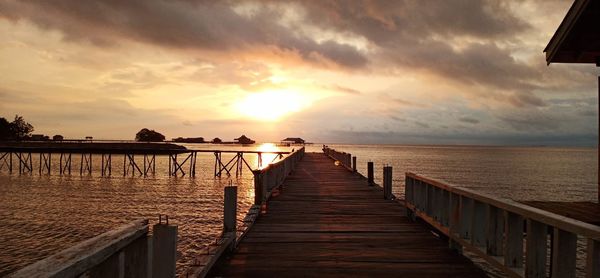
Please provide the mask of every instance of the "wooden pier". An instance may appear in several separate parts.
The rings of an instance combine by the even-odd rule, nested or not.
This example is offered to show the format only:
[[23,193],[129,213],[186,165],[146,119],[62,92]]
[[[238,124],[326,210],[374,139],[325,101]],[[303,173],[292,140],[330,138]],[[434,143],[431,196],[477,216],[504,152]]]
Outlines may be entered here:
[[[0,142],[0,171],[16,172],[20,174],[32,174],[36,172],[47,175],[52,174],[52,165],[58,164],[59,175],[70,175],[74,172],[79,172],[79,175],[92,175],[94,156],[100,157],[100,176],[111,176],[113,172],[113,160],[118,156],[123,156],[122,169],[123,176],[141,176],[146,177],[156,174],[156,165],[157,157],[163,156],[168,158],[168,176],[186,176],[195,177],[196,173],[198,153],[213,153],[215,158],[214,163],[214,176],[219,178],[223,175],[232,176],[230,175],[241,176],[245,167],[249,171],[254,170],[248,162],[248,154],[256,155],[258,167],[274,162],[290,152],[284,151],[221,150],[191,150],[179,145],[168,143],[130,142],[126,143],[68,142]],[[263,161],[265,153],[274,156],[273,161]],[[224,160],[223,153],[232,156],[230,160]],[[52,154],[59,157],[52,164]],[[34,158],[39,156],[37,160],[34,164]]]
[[321,153],[307,153],[289,177],[267,203],[266,213],[261,215],[250,230],[241,241],[232,255],[221,259],[212,269],[208,276],[286,277],[323,276],[345,277],[350,276],[375,277],[400,276],[407,277],[485,277],[484,272],[478,268],[468,259],[448,248],[447,242],[435,236],[426,226],[413,222],[407,217],[405,208],[395,201],[385,200],[383,190],[377,186],[369,186],[367,180],[344,165],[335,165],[333,160]]

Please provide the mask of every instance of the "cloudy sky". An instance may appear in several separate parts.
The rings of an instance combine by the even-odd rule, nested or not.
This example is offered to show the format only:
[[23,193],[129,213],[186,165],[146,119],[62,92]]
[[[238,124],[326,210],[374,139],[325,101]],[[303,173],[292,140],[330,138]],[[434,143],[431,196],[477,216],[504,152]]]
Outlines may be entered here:
[[69,138],[88,136],[107,139],[131,139],[139,129],[146,127],[160,131],[168,137],[189,136],[220,137],[229,141],[243,133],[260,141],[275,141],[288,136],[297,136],[316,142],[441,144],[595,145],[597,136],[597,68],[589,65],[545,65],[543,49],[573,2],[563,0],[477,1],[458,0],[406,1],[288,1],[98,0],[92,1],[62,0],[0,0],[0,116],[11,118],[18,113],[35,126],[37,133],[62,134]]

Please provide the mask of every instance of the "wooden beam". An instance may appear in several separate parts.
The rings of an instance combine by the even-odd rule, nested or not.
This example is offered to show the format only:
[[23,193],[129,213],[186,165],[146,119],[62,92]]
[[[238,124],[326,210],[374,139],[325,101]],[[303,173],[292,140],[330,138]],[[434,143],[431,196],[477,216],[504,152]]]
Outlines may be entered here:
[[148,232],[148,220],[135,221],[123,226],[82,242],[74,246],[28,266],[10,275],[11,278],[40,277],[76,277],[88,270],[98,265],[137,239],[145,236]]

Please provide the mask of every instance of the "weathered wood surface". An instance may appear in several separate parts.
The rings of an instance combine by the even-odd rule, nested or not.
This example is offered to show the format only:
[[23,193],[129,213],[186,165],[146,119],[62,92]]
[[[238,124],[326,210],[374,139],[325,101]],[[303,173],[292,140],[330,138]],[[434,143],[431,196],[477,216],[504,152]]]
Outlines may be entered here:
[[369,187],[365,179],[341,167],[335,167],[333,161],[321,154],[307,153],[292,175],[286,179],[279,195],[272,198],[268,204],[268,213],[260,217],[240,244],[234,255],[221,259],[208,276],[296,277],[317,276],[404,277],[485,277],[484,272],[471,263],[468,259],[450,250],[447,243],[435,237],[425,226],[411,221],[406,215],[405,209],[396,202],[384,200],[381,187]]
[[568,217],[584,222],[600,226],[600,204],[591,202],[564,202],[542,201],[524,201],[522,202],[528,205],[534,207],[564,216]]

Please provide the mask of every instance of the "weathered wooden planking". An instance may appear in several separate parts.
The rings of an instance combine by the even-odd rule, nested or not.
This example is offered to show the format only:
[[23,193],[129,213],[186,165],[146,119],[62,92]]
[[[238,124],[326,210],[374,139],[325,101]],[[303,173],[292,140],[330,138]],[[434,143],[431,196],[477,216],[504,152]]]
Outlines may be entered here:
[[331,160],[322,154],[307,154],[292,175],[286,179],[282,188],[268,203],[267,214],[260,217],[240,244],[233,255],[218,262],[208,276],[287,277],[304,277],[308,276],[331,277],[387,277],[391,276],[414,277],[485,277],[485,273],[467,259],[449,249],[446,242],[436,237],[424,226],[409,220],[403,207],[397,202],[383,200],[383,190],[379,187],[369,187],[365,179],[341,167],[336,167]]

